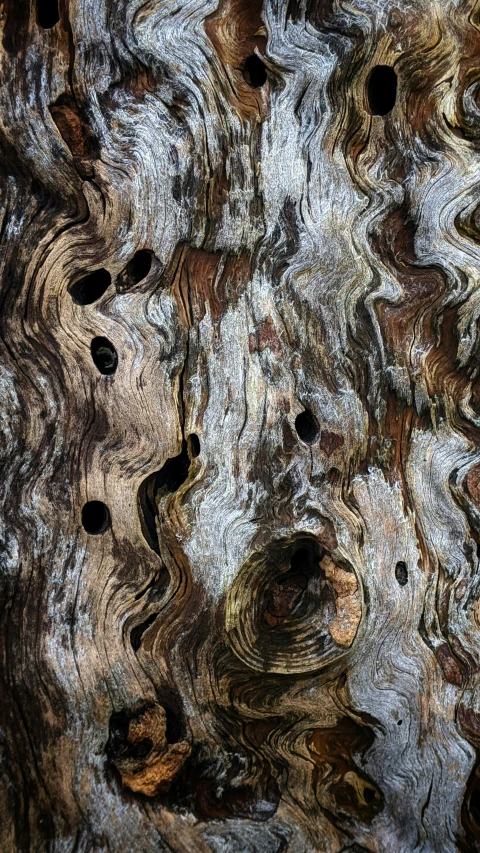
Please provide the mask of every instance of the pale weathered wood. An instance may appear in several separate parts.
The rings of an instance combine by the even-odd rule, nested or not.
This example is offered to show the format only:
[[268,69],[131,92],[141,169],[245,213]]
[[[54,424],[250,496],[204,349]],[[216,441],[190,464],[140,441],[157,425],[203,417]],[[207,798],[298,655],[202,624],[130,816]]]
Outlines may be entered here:
[[1,703],[0,850],[39,853],[245,853],[449,853],[480,850],[479,563],[480,523],[479,246],[480,12],[473,2],[425,0],[327,0],[58,0],[5,0],[0,5],[0,115],[2,395]]

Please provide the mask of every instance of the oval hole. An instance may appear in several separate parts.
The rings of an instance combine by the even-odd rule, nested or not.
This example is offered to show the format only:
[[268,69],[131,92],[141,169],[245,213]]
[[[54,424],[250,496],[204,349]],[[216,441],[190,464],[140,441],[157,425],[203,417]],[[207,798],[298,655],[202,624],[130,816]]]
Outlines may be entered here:
[[248,84],[254,88],[259,88],[263,86],[267,80],[267,74],[265,65],[262,61],[256,54],[253,54],[247,58],[244,64],[243,73],[244,78]]
[[395,572],[395,576],[397,581],[401,586],[405,586],[408,581],[408,570],[406,565],[404,561],[399,561],[396,565]]
[[105,503],[96,500],[87,502],[83,507],[82,512],[82,524],[86,532],[91,535],[99,535],[105,532],[110,525],[110,514],[108,508]]
[[99,336],[92,340],[90,347],[92,358],[95,365],[101,374],[106,375],[111,375],[115,373],[118,363],[118,357],[114,346],[107,338]]
[[152,253],[148,250],[144,249],[135,253],[135,254],[127,264],[127,274],[131,282],[135,284],[143,280],[148,274],[151,268],[152,260]]
[[319,434],[319,430],[317,422],[313,415],[309,410],[305,410],[298,415],[295,420],[295,428],[300,439],[307,444],[313,444],[318,438]]
[[101,268],[91,273],[77,281],[70,289],[70,294],[73,300],[76,304],[85,305],[91,304],[96,301],[104,294],[111,282],[111,277],[109,272],[105,269]]
[[390,112],[394,106],[396,101],[397,85],[397,77],[395,72],[391,66],[379,65],[372,70],[368,79],[367,88],[368,101],[371,114],[383,116]]
[[200,441],[198,435],[194,434],[190,434],[188,440],[189,454],[190,458],[195,458],[199,456],[200,452]]
[[44,29],[51,29],[59,20],[59,15],[58,0],[37,0],[37,16],[38,24]]

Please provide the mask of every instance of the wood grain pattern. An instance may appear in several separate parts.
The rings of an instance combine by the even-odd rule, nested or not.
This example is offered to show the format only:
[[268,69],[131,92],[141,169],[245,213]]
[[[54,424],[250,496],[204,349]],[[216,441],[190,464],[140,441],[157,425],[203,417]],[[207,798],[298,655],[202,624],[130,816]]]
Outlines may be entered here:
[[480,10],[474,0],[352,0],[23,0],[0,4],[1,375],[1,558],[0,850],[39,853],[450,853],[480,850],[480,402],[479,345],[480,297]]

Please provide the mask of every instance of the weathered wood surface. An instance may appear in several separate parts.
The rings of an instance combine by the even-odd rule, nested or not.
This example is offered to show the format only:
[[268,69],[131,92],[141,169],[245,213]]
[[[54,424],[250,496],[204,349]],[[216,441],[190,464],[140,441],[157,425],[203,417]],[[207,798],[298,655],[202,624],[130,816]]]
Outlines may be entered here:
[[[5,0],[0,4],[1,68],[0,112],[1,254],[2,535],[0,606],[2,612],[0,834],[2,852],[121,853],[303,853],[347,851],[446,853],[480,850],[479,691],[480,394],[478,325],[480,316],[480,7],[458,0],[264,0],[60,0],[58,23],[55,0]],[[376,65],[394,67],[398,82],[395,105],[384,115],[378,96],[396,97],[387,71],[369,78]]]

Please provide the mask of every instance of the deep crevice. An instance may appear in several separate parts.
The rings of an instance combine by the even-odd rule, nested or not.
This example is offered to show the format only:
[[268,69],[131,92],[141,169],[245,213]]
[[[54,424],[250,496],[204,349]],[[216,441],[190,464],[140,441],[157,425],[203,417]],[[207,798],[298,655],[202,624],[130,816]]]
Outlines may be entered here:
[[93,161],[100,158],[100,144],[89,124],[89,120],[86,110],[73,98],[64,92],[49,108],[53,120],[64,142],[68,148],[74,160],[74,164],[81,177],[87,180],[94,176]]
[[175,457],[168,459],[158,472],[154,472],[145,479],[139,488],[137,501],[142,529],[145,539],[154,552],[160,555],[160,551],[156,524],[156,518],[158,514],[157,501],[162,498],[177,491],[186,480],[188,476],[190,460],[186,441],[184,439],[181,453]]
[[133,650],[137,652],[141,646],[142,638],[146,631],[153,623],[156,619],[158,614],[154,613],[149,616],[146,620],[139,625],[132,629],[130,633],[130,642]]

